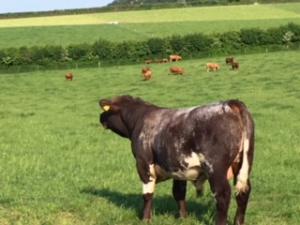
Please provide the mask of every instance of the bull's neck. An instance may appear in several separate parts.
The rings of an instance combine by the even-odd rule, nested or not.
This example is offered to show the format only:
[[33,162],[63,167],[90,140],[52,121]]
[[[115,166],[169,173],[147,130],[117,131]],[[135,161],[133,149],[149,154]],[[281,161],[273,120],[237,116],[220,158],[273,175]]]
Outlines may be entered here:
[[130,137],[128,138],[131,138],[134,133],[140,129],[141,129],[145,115],[157,107],[154,106],[142,105],[143,106],[133,107],[129,107],[123,110],[122,111],[122,117],[123,121],[127,128],[129,132]]

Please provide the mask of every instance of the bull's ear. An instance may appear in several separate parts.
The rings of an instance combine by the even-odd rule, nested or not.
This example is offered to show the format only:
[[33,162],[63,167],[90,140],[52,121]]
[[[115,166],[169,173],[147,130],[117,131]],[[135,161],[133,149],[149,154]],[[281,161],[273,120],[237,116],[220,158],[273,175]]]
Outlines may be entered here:
[[111,108],[111,102],[110,101],[105,99],[101,99],[99,102],[100,107],[104,110],[102,111],[109,111]]
[[114,105],[111,101],[106,99],[103,99],[99,101],[99,104],[103,111],[117,111],[118,109],[118,107]]

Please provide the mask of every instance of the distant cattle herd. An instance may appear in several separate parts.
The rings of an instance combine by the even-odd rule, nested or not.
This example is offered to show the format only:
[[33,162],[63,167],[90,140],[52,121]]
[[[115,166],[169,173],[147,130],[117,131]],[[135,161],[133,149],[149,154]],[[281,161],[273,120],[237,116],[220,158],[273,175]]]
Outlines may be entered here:
[[[164,58],[162,59],[158,59],[154,60],[150,59],[145,60],[145,64],[149,65],[150,64],[158,63],[161,64],[161,63],[176,62],[181,61],[183,58],[179,55],[174,54],[169,56],[169,59]],[[238,70],[240,66],[239,62],[231,56],[232,57],[227,57],[225,60],[226,65],[230,65],[231,66],[231,70]],[[205,67],[207,72],[214,72],[219,71],[221,67],[219,63],[212,62],[208,62]],[[142,68],[142,72],[143,80],[146,81],[150,80],[152,78],[153,72],[149,66]],[[184,75],[185,71],[183,67],[175,66],[171,66],[169,69],[169,74],[178,75]]]
[[[158,64],[163,64],[171,62],[177,62],[183,60],[182,56],[174,54],[169,56],[169,59],[166,58],[153,60],[149,59],[145,60],[145,64],[147,64],[147,66],[142,68],[141,70],[142,78],[143,81],[147,81],[152,79],[153,77],[153,72],[151,68],[150,69],[149,64],[160,63]],[[231,66],[231,70],[237,70],[241,67],[239,63],[233,56],[225,58],[225,61],[226,65],[230,65]],[[207,72],[214,72],[218,71],[222,68],[221,67],[219,63],[212,62],[208,62],[205,66]],[[173,66],[169,67],[169,74],[178,75],[184,75],[185,71],[183,67],[176,66]],[[65,75],[65,79],[68,81],[72,81],[75,75],[71,72],[67,72]]]

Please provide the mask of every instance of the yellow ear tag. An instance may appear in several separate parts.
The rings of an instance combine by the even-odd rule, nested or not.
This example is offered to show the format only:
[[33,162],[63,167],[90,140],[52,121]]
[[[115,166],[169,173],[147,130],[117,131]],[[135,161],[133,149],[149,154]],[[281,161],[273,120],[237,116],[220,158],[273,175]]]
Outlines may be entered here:
[[103,110],[106,111],[107,111],[111,108],[110,107],[109,105],[105,105],[104,107],[103,105]]

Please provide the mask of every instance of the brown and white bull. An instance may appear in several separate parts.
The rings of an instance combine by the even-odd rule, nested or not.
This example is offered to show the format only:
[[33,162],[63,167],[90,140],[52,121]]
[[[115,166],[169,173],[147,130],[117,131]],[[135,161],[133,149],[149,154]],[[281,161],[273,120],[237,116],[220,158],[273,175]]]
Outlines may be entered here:
[[100,116],[100,121],[103,126],[123,137],[130,139],[133,154],[136,160],[137,171],[142,182],[144,203],[143,210],[143,219],[149,221],[151,217],[153,196],[156,183],[169,179],[173,179],[173,195],[178,205],[180,217],[187,217],[187,207],[185,199],[187,181],[191,181],[195,186],[197,191],[201,192],[204,181],[208,180],[212,191],[216,199],[216,225],[223,225],[227,224],[227,216],[231,195],[231,189],[227,177],[228,171],[232,172],[237,190],[236,198],[237,204],[237,209],[235,217],[235,225],[244,224],[244,219],[251,187],[249,176],[252,165],[254,149],[254,123],[251,115],[243,102],[236,100],[231,100],[207,105],[181,109],[173,109],[160,107],[131,96],[120,96],[110,99],[102,99],[99,103],[104,112]]

